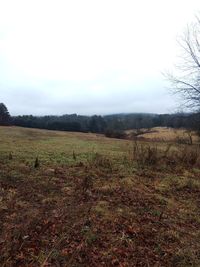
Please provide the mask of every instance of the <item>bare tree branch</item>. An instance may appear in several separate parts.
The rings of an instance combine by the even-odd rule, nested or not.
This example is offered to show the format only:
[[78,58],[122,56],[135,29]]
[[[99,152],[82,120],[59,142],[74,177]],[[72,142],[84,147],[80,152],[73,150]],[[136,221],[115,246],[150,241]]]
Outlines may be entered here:
[[176,75],[167,73],[165,76],[170,82],[172,86],[172,92],[181,96],[182,97],[184,106],[190,109],[196,110],[200,110],[200,18],[196,16],[196,23],[192,24],[188,26],[186,31],[183,35],[179,43],[179,44],[182,49],[184,53],[182,57],[182,65],[176,66],[177,70],[183,75]]

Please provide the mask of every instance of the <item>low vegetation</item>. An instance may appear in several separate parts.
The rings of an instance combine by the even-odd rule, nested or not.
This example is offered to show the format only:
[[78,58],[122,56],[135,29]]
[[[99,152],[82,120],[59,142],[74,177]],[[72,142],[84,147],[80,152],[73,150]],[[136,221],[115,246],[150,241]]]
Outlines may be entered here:
[[104,137],[103,135],[39,130],[13,127],[0,127],[0,228],[0,266],[8,267],[19,266],[38,266],[42,267],[53,266],[85,266],[89,267],[108,266],[148,266],[200,266],[200,211],[199,207],[200,179],[200,156],[198,144],[191,145],[174,142],[149,142],[112,139]]

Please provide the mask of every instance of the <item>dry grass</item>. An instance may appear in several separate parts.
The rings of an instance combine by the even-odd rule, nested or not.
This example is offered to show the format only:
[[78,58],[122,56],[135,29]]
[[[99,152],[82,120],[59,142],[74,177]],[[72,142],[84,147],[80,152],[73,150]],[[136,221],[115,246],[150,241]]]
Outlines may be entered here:
[[[65,133],[4,127],[0,129],[0,238],[0,266],[8,267],[23,266],[31,267],[86,266],[84,267],[115,266],[127,267],[132,266],[178,266],[182,267],[193,266],[200,266],[200,216],[199,205],[200,183],[200,170],[197,165],[186,161],[181,163],[181,159],[176,157],[173,165],[166,165],[166,161],[161,161],[162,156],[170,157],[179,147],[184,150],[178,153],[183,157],[185,149],[193,149],[193,146],[183,146],[173,147],[168,150],[166,145],[158,143],[150,146],[145,143],[137,144],[139,152],[134,154],[140,158],[134,160],[130,153],[134,149],[132,142],[117,140],[111,140],[101,136],[83,134]],[[34,167],[36,155],[39,159],[40,166]],[[145,160],[141,168],[140,160],[143,152]],[[12,157],[9,156],[12,151]]]
[[[141,129],[141,132],[145,132],[138,135],[137,138],[142,139],[145,141],[152,141],[171,142],[184,142],[190,142],[190,137],[188,131],[184,129],[176,129],[164,127],[156,127],[147,131],[147,129]],[[194,133],[196,132],[191,132],[193,143],[195,143],[199,142],[199,137]],[[127,133],[130,138],[131,138],[132,134],[136,132],[136,130],[128,130]]]
[[192,167],[200,167],[200,145],[174,145],[170,144],[166,145],[162,145],[148,142],[147,143],[135,141],[133,143],[132,150],[130,150],[128,159],[133,162],[137,162],[138,166],[143,168],[146,166],[154,166],[154,168],[160,168],[170,166],[168,167],[178,166],[183,168],[187,166],[188,168]]

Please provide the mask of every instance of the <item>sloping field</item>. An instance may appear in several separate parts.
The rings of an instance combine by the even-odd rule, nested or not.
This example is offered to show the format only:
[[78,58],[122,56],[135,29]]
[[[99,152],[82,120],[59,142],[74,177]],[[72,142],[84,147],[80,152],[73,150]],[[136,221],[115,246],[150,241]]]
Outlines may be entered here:
[[168,146],[161,155],[157,147],[144,146],[140,143],[136,144],[123,140],[108,139],[100,135],[76,133],[69,133],[10,127],[0,127],[0,266],[8,267],[21,266],[40,267],[51,266],[83,266],[87,267],[112,266],[148,266],[200,266],[200,175],[198,150],[194,147],[188,146],[180,147],[180,151],[186,151],[188,153],[170,154]]
[[[194,133],[196,132],[188,132],[187,130],[183,129],[177,129],[165,127],[156,127],[149,130],[147,129],[141,129],[141,134],[138,134],[137,137],[144,140],[149,141],[154,141],[173,142],[188,142],[186,141],[190,142],[190,135],[194,143],[197,143],[199,140],[198,136]],[[136,130],[128,130],[127,133],[129,136],[130,138],[131,134],[136,133]]]

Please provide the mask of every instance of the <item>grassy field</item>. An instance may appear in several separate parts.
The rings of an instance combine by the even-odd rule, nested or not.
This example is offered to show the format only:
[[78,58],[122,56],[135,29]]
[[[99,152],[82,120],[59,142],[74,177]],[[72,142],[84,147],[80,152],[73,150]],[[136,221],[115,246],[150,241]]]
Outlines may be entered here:
[[101,135],[78,133],[70,133],[12,127],[0,127],[0,266],[8,267],[23,266],[37,267],[58,266],[74,267],[83,266],[87,267],[112,266],[126,267],[131,266],[177,266],[181,267],[194,266],[200,266],[200,159],[199,147],[179,144],[133,142],[125,140],[109,139]]
[[[177,129],[166,127],[155,127],[148,130],[149,129],[141,129],[141,134],[139,134],[136,136],[140,139],[142,139],[148,141],[158,141],[165,142],[184,143],[190,142],[190,135],[193,143],[198,143],[199,141],[199,137],[195,134],[197,133],[193,132],[183,129]],[[129,138],[132,134],[138,132],[135,130],[129,130],[125,132],[128,134]]]

